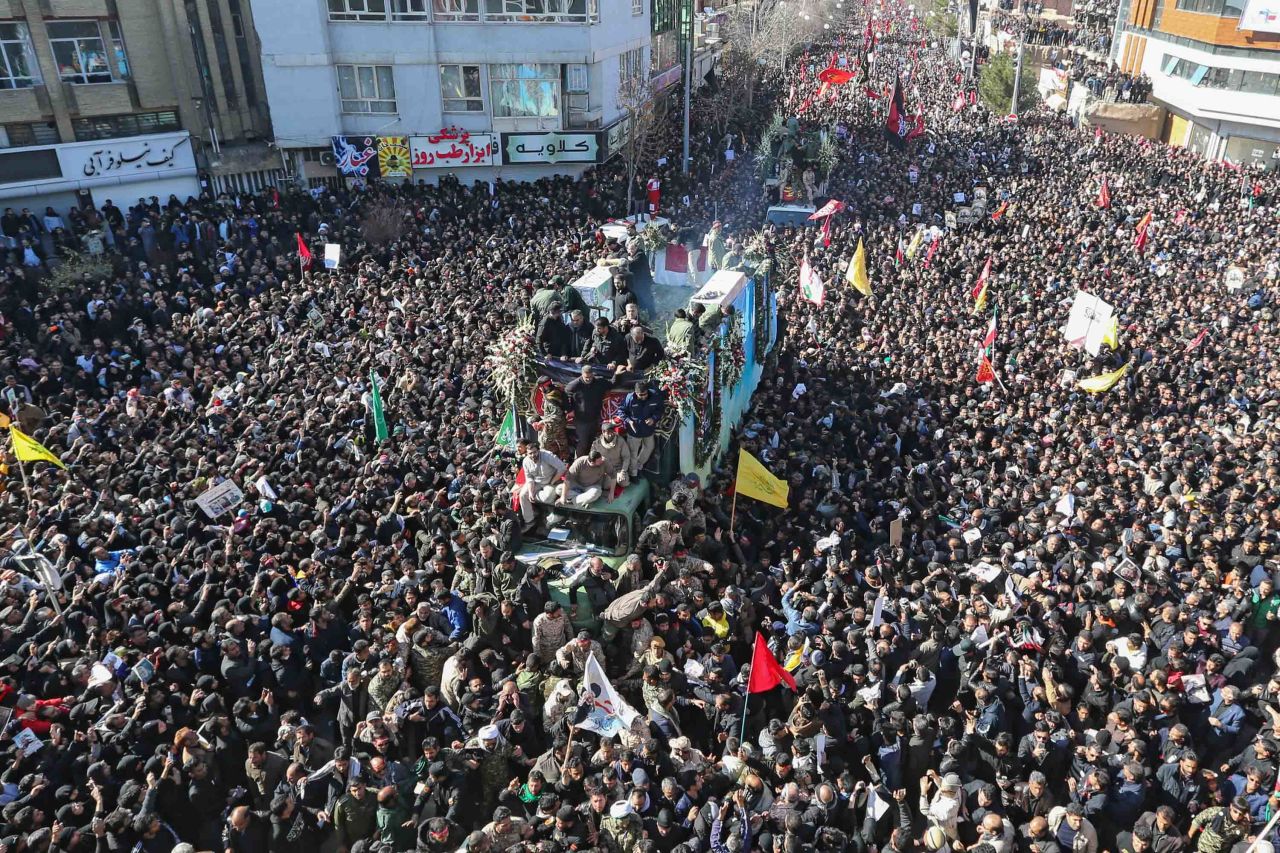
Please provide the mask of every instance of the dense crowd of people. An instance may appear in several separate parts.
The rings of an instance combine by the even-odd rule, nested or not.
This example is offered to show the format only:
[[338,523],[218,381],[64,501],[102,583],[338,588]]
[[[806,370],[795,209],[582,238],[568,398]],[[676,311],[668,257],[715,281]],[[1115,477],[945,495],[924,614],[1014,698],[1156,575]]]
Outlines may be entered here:
[[[844,127],[827,192],[847,205],[829,228],[758,228],[771,197],[745,153],[726,159],[719,133],[697,130],[690,176],[681,175],[673,132],[651,174],[605,164],[579,179],[411,186],[112,205],[70,216],[6,213],[0,406],[69,468],[6,459],[0,608],[0,847],[7,853],[599,850],[617,853],[825,851],[1027,853],[1271,852],[1280,731],[1277,457],[1276,189],[1274,178],[1033,113],[1014,123],[962,98],[971,85],[919,32],[906,5],[872,10],[893,25],[878,47],[872,85],[819,88],[811,73],[769,71],[758,96],[809,128]],[[488,346],[521,318],[574,309],[568,283],[601,261],[644,277],[642,240],[609,241],[599,227],[655,175],[675,226],[702,234],[717,220],[727,258],[762,240],[779,293],[779,341],[736,441],[790,485],[786,510],[730,496],[736,445],[706,476],[663,483],[635,457],[662,405],[639,380],[619,418],[578,432],[526,431],[517,457],[493,444],[508,404],[489,382]],[[653,479],[654,507],[622,562],[593,559],[568,581],[555,566],[517,561],[535,497],[552,503],[608,487],[605,476]],[[544,352],[629,372],[665,331],[623,291],[615,324],[547,333]],[[612,739],[583,728],[582,678],[592,656],[638,717]],[[1060,332],[1077,288],[1113,303],[1120,322],[1097,357],[1073,347]],[[905,144],[884,138],[886,99],[867,96],[898,79],[927,132]],[[76,281],[48,276],[39,228],[109,265]],[[757,634],[797,684],[747,694]],[[343,270],[299,272],[294,235],[344,245]],[[194,500],[223,477],[242,485],[246,502],[211,521]],[[870,298],[844,284],[858,241],[869,250]],[[822,305],[801,299],[796,275],[805,258],[828,285]],[[578,414],[593,394],[590,368],[559,403]],[[1128,366],[1109,392],[1086,394],[1076,380]],[[861,11],[815,57],[859,43]],[[758,138],[769,112],[760,108],[735,130],[739,142]],[[377,374],[389,437],[378,440],[370,375]],[[972,225],[952,218],[981,192],[988,202]],[[990,258],[987,305],[976,307],[972,286]],[[695,315],[685,334],[716,334]],[[995,381],[978,381],[983,349]]]

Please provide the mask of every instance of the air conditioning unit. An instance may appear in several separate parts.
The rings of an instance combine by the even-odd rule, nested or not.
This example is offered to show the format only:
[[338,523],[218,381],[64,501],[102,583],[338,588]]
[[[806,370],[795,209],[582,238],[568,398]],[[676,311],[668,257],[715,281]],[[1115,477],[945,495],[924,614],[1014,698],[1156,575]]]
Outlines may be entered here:
[[331,166],[336,166],[336,158],[332,152],[333,151],[325,151],[320,154],[319,159],[320,165]]

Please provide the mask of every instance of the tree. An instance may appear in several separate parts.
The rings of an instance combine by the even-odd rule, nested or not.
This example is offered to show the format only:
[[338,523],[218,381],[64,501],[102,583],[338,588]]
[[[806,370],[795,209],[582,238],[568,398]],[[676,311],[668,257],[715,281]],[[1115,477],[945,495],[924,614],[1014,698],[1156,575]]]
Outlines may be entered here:
[[[1004,115],[1010,111],[1016,67],[1015,58],[1005,53],[994,54],[982,70],[979,79],[979,94],[984,105],[994,113]],[[1019,90],[1019,112],[1025,112],[1040,101],[1029,63],[1025,63]]]
[[[927,29],[937,37],[951,39],[957,36],[959,29],[958,15],[964,13],[953,8],[950,0],[932,0],[934,1],[924,9],[924,22]],[[967,2],[961,5],[967,7]]]
[[659,133],[664,118],[665,100],[658,104],[650,81],[646,75],[640,74],[621,80],[617,93],[617,102],[624,115],[625,137],[622,143],[621,152],[627,177],[627,215],[632,214],[637,175],[644,164],[656,161],[660,144]]
[[408,205],[397,199],[386,199],[374,203],[365,213],[360,226],[361,235],[370,246],[380,246],[398,241],[411,227],[412,211]]

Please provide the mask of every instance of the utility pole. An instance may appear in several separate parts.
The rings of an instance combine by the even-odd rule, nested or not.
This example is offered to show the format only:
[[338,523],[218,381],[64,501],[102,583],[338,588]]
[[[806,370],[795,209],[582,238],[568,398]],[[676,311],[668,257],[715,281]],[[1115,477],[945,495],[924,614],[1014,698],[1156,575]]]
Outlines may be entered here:
[[682,4],[682,15],[684,19],[681,23],[685,33],[684,103],[682,145],[682,173],[687,175],[689,171],[690,149],[690,117],[691,83],[693,72],[692,64],[694,35],[693,22],[694,13],[693,0],[685,0]]
[[1010,110],[1011,114],[1016,116],[1018,112],[1020,83],[1022,74],[1025,40],[1021,35],[1019,38],[1018,49]]

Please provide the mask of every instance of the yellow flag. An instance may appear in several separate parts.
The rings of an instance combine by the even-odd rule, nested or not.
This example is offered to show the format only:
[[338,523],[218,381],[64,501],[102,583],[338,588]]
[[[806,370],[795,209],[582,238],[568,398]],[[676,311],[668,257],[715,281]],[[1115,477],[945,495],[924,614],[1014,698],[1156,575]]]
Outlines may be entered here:
[[1101,339],[1101,343],[1105,344],[1114,350],[1118,348],[1118,318],[1113,314],[1108,326]]
[[740,450],[735,488],[737,494],[759,500],[785,509],[788,505],[788,484],[770,473],[761,462],[743,449]]
[[14,426],[10,426],[10,431],[14,454],[21,461],[47,461],[65,470],[65,466],[58,457],[38,442]]
[[872,295],[867,268],[866,251],[861,237],[855,253],[848,266],[846,273],[846,280],[862,294],[868,296]]
[[1130,364],[1126,363],[1119,369],[1097,376],[1082,380],[1078,384],[1080,389],[1090,393],[1100,393],[1111,389],[1127,372]]
[[975,304],[973,310],[974,315],[981,312],[985,309],[987,303],[988,289],[988,284],[984,282],[975,300]]
[[923,240],[924,229],[921,228],[916,230],[910,242],[906,251],[906,256],[913,260]]

